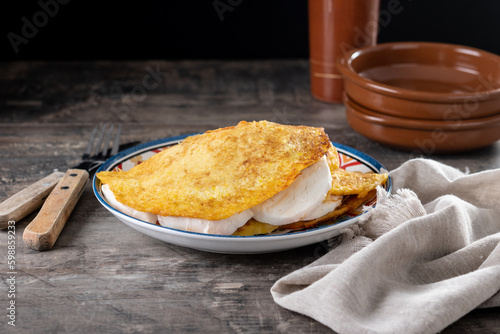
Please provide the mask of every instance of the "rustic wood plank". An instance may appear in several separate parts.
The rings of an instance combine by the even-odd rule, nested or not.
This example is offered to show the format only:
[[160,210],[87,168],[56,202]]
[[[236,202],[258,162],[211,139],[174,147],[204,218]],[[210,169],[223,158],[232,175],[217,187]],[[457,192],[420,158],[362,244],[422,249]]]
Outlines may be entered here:
[[43,204],[38,214],[24,230],[23,235],[24,242],[32,249],[40,251],[50,250],[53,246],[65,225],[74,207],[78,201],[89,179],[89,174],[86,170],[76,169],[68,169],[62,178],[57,184]]
[[[323,103],[312,99],[309,93],[307,60],[246,62],[198,61],[169,62],[153,60],[140,62],[16,62],[0,64],[0,202],[57,169],[63,171],[78,163],[91,129],[100,121],[123,121],[122,142],[147,141],[236,124],[240,120],[271,120],[285,123],[324,126],[332,141],[348,145],[370,155],[392,170],[413,156],[409,153],[386,148],[359,135],[348,126],[343,105]],[[21,242],[21,236],[28,223],[36,217],[37,211],[16,223],[16,284],[17,330],[24,332],[145,332],[290,333],[332,333],[329,329],[308,317],[283,309],[273,302],[269,289],[277,279],[318,259],[326,251],[327,245],[322,243],[283,252],[261,255],[228,255],[207,253],[163,243],[128,228],[99,205],[88,183],[53,248],[47,252],[37,252]],[[431,156],[432,158],[460,169],[473,172],[500,167],[500,142],[492,146],[464,154]],[[496,308],[474,310],[447,328],[442,333],[483,333],[500,332],[500,311]],[[139,96],[149,69],[157,70],[165,73],[156,87],[151,79],[145,94]],[[0,231],[0,263],[7,263],[7,231]],[[0,308],[8,302],[4,294],[0,299]],[[2,278],[0,285],[6,289],[7,282]],[[5,320],[0,327],[7,328]]]
[[64,174],[60,172],[55,172],[34,183],[0,203],[0,229],[4,229],[8,227],[8,221],[18,221],[27,216],[28,214],[41,207],[44,201],[63,176]]

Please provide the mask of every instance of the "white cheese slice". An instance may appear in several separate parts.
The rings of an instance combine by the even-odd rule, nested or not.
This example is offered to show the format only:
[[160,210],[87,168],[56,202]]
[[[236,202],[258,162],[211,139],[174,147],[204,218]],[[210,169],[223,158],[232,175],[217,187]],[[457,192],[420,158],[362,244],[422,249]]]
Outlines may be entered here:
[[322,203],[314,210],[302,218],[304,221],[316,219],[325,215],[333,211],[341,204],[343,197],[343,196],[328,195]]
[[209,220],[196,218],[192,218],[168,216],[162,216],[158,215],[158,222],[163,226],[186,231],[201,233],[221,235],[231,235],[240,227],[246,224],[246,222],[252,218],[253,214],[249,209],[228,218],[220,220]]
[[324,201],[328,193],[332,186],[332,176],[325,155],[320,160],[302,171],[302,172],[289,187],[263,202],[250,209],[254,214],[254,218],[261,222],[276,225],[283,225],[303,220],[316,210]]
[[103,184],[101,188],[103,194],[106,201],[114,208],[123,213],[133,217],[140,220],[145,221],[149,223],[156,224],[157,220],[157,215],[151,213],[138,211],[128,206],[117,201],[113,193],[109,188],[109,185]]

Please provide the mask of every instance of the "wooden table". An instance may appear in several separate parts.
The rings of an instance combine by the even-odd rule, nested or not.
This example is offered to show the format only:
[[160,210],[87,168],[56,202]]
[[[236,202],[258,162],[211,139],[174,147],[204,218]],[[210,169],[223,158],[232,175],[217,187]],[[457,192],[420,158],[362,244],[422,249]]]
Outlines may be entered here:
[[[15,282],[16,328],[7,325],[7,271],[7,232],[0,231],[1,284],[0,307],[2,311],[0,328],[15,332],[121,332],[294,333],[329,333],[328,328],[305,316],[283,309],[273,302],[269,289],[277,279],[316,260],[325,252],[326,244],[316,244],[289,251],[264,255],[227,255],[207,253],[163,243],[132,230],[117,220],[100,205],[88,185],[53,249],[44,253],[28,249],[21,240],[24,228],[35,217],[36,212],[16,223],[16,277]],[[416,155],[386,148],[357,134],[347,125],[343,105],[318,102],[309,95],[308,61],[216,62],[167,62],[163,61],[129,62],[17,62],[0,64],[0,202],[56,169],[63,171],[77,163],[84,150],[88,134],[98,121],[123,122],[122,142],[138,141],[142,142],[236,124],[240,120],[266,120],[324,127],[333,142],[343,143],[372,156],[391,170]],[[463,170],[474,172],[500,167],[500,141],[489,147],[461,155],[439,155],[432,158]],[[447,328],[443,333],[500,333],[500,308],[474,310]]]

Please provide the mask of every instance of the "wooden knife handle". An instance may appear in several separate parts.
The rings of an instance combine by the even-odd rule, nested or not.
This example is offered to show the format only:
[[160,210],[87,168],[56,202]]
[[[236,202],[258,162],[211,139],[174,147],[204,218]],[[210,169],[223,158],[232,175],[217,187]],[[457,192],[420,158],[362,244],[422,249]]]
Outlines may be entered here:
[[64,174],[63,172],[54,172],[48,176],[34,183],[15,194],[0,204],[0,229],[4,229],[8,227],[8,222],[13,221],[17,222],[35,210],[41,207],[44,201],[59,181],[60,181]]
[[51,249],[56,241],[72,211],[81,195],[89,178],[88,171],[77,169],[69,169],[50,194],[36,217],[25,229],[23,235],[23,239],[30,248],[41,251]]

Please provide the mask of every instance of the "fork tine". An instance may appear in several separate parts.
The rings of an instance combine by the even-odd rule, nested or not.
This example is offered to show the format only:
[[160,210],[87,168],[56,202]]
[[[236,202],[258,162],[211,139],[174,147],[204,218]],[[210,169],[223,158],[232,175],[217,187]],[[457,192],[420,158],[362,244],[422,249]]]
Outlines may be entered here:
[[113,156],[117,154],[119,149],[122,125],[121,122],[118,126],[117,132],[113,141],[113,147],[110,156]]
[[113,131],[114,125],[112,124],[111,123],[107,129],[105,129],[105,132],[103,140],[103,145],[102,149],[99,153],[99,157],[102,158],[104,158],[108,156],[108,152],[110,151],[111,147],[111,135]]
[[89,140],[87,144],[87,146],[82,156],[82,160],[87,160],[91,155],[95,140],[97,131],[98,131],[98,126],[100,125],[96,125],[93,129],[90,135]]
[[122,125],[121,122],[117,125],[110,123],[100,123],[95,126],[90,135],[86,150],[82,156],[82,160],[87,161],[102,162],[112,156],[117,154],[119,150]]
[[102,123],[104,124],[100,124],[98,132],[97,143],[97,144],[94,151],[92,151],[91,157],[95,156],[99,156],[101,154],[102,150],[101,150],[104,137],[106,131],[106,127],[107,123]]

